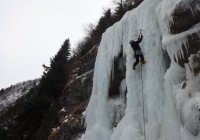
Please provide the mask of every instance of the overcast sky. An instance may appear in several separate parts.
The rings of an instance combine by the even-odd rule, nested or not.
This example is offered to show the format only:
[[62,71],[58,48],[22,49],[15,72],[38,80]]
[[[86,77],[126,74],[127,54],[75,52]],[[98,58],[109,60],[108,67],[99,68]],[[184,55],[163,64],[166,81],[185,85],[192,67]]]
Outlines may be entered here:
[[76,46],[74,44],[84,36],[83,25],[87,25],[89,23],[95,24],[99,18],[102,14],[103,8],[109,7],[113,4],[111,0],[0,0],[0,89],[23,81],[37,78],[41,76],[43,72],[42,64],[49,65],[49,61],[52,56],[54,56],[66,38],[70,39],[72,46]]

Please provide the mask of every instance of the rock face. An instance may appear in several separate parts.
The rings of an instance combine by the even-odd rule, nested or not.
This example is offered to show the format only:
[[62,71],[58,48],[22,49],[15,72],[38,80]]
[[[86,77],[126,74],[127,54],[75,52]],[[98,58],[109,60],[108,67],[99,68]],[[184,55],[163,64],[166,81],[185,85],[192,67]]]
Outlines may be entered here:
[[199,75],[200,73],[200,52],[196,54],[191,56],[189,66],[190,70],[191,70],[195,77]]
[[200,5],[200,2],[198,1],[193,1],[190,3],[191,7],[187,7],[186,5],[182,5],[182,2],[178,3],[172,15],[172,21],[173,21],[170,25],[170,33],[172,34],[176,34],[180,33],[189,29],[200,22],[200,11],[198,9]]
[[88,99],[90,97],[92,88],[93,80],[93,71],[96,58],[97,51],[97,47],[99,46],[95,46],[84,56],[78,60],[73,65],[71,72],[70,77],[63,91],[63,99],[64,104],[76,104],[81,102],[79,101],[84,101]]
[[[199,135],[200,129],[200,113],[199,109],[200,99],[200,87],[199,89],[200,79],[199,75],[200,73],[200,54],[198,53],[200,50],[200,8],[199,10],[200,5],[200,1],[194,0],[190,0],[186,1],[182,0],[183,1],[172,1],[175,3],[175,7],[171,10],[170,17],[171,22],[169,22],[168,29],[163,32],[163,37],[167,39],[163,43],[164,47],[167,51],[169,55],[174,57],[170,57],[171,61],[175,62],[183,68],[177,68],[177,74],[182,78],[179,78],[180,85],[176,83],[170,88],[174,90],[173,91],[175,102],[183,128],[182,129],[182,133],[186,129],[190,134],[194,135],[189,137],[184,133],[180,135],[186,139],[192,139]],[[166,13],[163,19],[169,18]],[[163,7],[166,7],[170,5],[170,3],[164,4],[167,4]],[[179,74],[178,73],[179,70]]]
[[[176,35],[174,36],[181,34],[186,33],[184,37],[187,41],[185,44],[179,44],[179,48],[180,46],[182,48],[182,52],[178,52],[180,53],[179,58],[174,60],[182,67],[184,67],[184,63],[188,63],[189,62],[188,59],[189,58],[191,54],[196,54],[200,49],[200,28],[198,28],[200,25],[200,11],[199,6],[200,8],[200,2],[197,0],[192,0],[185,3],[182,2],[184,1],[179,1],[181,2],[177,3],[175,8],[172,13],[171,18],[172,18],[171,21],[172,21],[169,26],[169,29],[170,35]],[[190,31],[193,29],[194,29],[194,31]],[[178,46],[173,46],[176,47]]]
[[96,58],[97,50],[98,46],[94,46],[88,53],[81,58],[72,63],[72,68],[70,73],[70,77],[63,91],[61,103],[63,107],[60,111],[58,116],[59,120],[59,125],[54,128],[53,127],[48,137],[49,140],[75,140],[80,137],[81,134],[84,133],[85,129],[84,116],[84,112],[88,103],[88,100],[91,94],[92,90],[94,66]]
[[60,110],[59,115],[59,120],[60,126],[53,128],[48,137],[49,140],[70,140],[74,138],[79,136],[79,134],[83,133],[85,129],[84,124],[84,120],[82,119],[83,117],[81,113],[85,110],[87,103],[88,102],[82,102],[77,105],[65,106],[64,108]]
[[135,5],[139,5],[143,0],[133,0],[133,1]]

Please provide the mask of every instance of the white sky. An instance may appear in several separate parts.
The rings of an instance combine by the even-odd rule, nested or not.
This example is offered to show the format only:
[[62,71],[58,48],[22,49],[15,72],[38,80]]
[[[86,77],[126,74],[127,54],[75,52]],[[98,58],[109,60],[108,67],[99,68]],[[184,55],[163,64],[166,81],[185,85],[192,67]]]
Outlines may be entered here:
[[52,56],[54,56],[66,38],[69,38],[73,47],[77,41],[81,39],[84,36],[83,25],[87,25],[89,23],[95,24],[99,18],[102,14],[103,8],[111,6],[113,0],[0,0],[0,89],[4,88],[16,83],[37,78],[41,76],[43,72],[42,64],[49,65],[49,61]]

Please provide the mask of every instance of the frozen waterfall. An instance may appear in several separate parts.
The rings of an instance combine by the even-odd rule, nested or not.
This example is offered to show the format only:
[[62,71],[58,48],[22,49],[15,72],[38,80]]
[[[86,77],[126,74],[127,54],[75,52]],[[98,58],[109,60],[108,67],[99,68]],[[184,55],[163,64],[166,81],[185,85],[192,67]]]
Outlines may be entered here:
[[[186,113],[186,117],[182,116],[179,110],[183,100],[182,94],[181,96],[176,95],[176,91],[179,87],[175,88],[174,85],[179,85],[186,79],[186,71],[173,61],[170,55],[171,62],[168,62],[163,47],[163,39],[167,37],[168,32],[166,26],[169,19],[165,18],[165,23],[161,22],[161,21],[165,14],[162,5],[166,4],[170,7],[168,15],[175,4],[175,0],[144,0],[144,2],[135,9],[126,13],[122,19],[111,27],[106,30],[102,37],[102,40],[99,46],[98,52],[95,65],[92,94],[86,111],[86,131],[80,140],[146,140],[172,140],[195,140],[200,139],[200,136],[191,134],[187,129],[183,127],[182,120],[187,119],[187,110]],[[123,46],[123,55],[126,59],[126,73],[125,80],[123,80],[122,87],[127,86],[126,101],[120,98],[109,99],[109,87],[113,68],[114,58],[118,56],[121,50],[121,46]],[[129,43],[129,39],[137,40],[141,28],[144,37],[140,45],[142,51],[147,62],[145,65],[137,64],[135,72],[132,67],[134,61],[134,53]],[[117,105],[119,112],[115,111],[118,116],[122,116],[121,120],[118,119],[117,125],[113,127],[113,116],[112,111],[117,108],[113,107]],[[191,109],[186,105],[183,109]],[[178,96],[182,100],[179,102]],[[196,103],[200,100],[196,99]]]

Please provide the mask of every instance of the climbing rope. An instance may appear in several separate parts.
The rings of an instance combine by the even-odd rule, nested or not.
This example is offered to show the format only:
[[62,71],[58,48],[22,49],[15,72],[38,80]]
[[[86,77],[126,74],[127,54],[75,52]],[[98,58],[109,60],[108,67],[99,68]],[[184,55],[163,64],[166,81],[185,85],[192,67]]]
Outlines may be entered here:
[[141,73],[142,87],[142,94],[143,108],[143,121],[144,125],[143,129],[145,130],[143,130],[144,134],[144,140],[146,140],[146,131],[145,127],[146,129],[145,118],[145,114],[144,103],[144,99],[143,86],[143,82],[142,69],[142,63],[141,65]]

